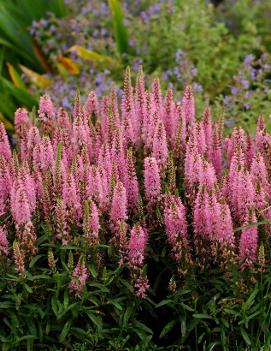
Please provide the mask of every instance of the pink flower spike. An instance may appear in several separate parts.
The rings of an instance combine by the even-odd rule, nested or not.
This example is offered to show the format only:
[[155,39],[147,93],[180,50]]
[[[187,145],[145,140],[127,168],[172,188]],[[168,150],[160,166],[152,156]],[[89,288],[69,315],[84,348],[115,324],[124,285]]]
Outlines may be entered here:
[[53,120],[55,117],[55,113],[53,104],[51,99],[48,95],[44,95],[40,97],[38,114],[41,120],[46,121]]
[[89,276],[89,273],[84,260],[81,258],[79,258],[78,262],[72,274],[72,278],[70,283],[69,285],[69,289],[73,292],[74,292],[76,297],[81,298],[81,296],[87,280]]
[[193,93],[192,89],[189,85],[185,90],[182,102],[182,112],[184,120],[188,125],[192,125],[194,123],[195,119],[195,105]]
[[255,212],[254,211],[249,215],[247,215],[246,222],[245,220],[244,225],[255,224],[254,226],[249,227],[242,230],[240,241],[239,250],[239,262],[242,270],[247,267],[252,267],[255,262],[257,257],[258,235],[257,219],[256,218]]
[[128,258],[129,256],[129,262],[131,266],[142,266],[144,261],[144,254],[147,242],[147,237],[146,233],[141,226],[137,225],[136,225],[131,229],[131,233],[128,247],[129,251]]
[[3,255],[8,256],[8,241],[6,236],[2,227],[0,227],[0,253]]
[[110,218],[110,224],[111,228],[113,231],[118,230],[120,225],[122,221],[126,221],[127,217],[127,201],[126,190],[121,182],[119,181],[115,187],[113,196],[111,209]]
[[155,203],[159,201],[161,193],[161,186],[159,170],[157,162],[155,158],[151,157],[147,157],[144,161],[144,182],[145,196],[147,201],[151,203]]
[[153,139],[152,152],[152,156],[156,159],[159,166],[164,167],[166,166],[168,155],[168,149],[167,144],[166,133],[164,125],[162,121],[161,120],[157,123]]
[[6,160],[10,160],[12,155],[11,154],[11,150],[10,145],[9,143],[7,134],[3,123],[1,121],[0,124],[0,156],[2,155]]

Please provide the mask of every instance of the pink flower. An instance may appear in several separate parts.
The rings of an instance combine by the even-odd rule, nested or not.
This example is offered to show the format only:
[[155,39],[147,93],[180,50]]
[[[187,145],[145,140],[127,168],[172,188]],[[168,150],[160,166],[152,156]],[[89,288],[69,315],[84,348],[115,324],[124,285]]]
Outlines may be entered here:
[[141,66],[138,72],[136,80],[135,95],[135,106],[136,114],[138,119],[139,131],[142,135],[142,126],[143,122],[147,117],[147,98],[146,94],[144,78],[144,74],[142,68]]
[[0,227],[0,253],[3,255],[8,256],[8,244],[9,246],[7,238],[2,227]]
[[89,273],[84,260],[81,258],[79,258],[78,262],[72,274],[72,278],[70,283],[69,285],[69,289],[73,292],[75,292],[75,296],[79,298],[80,298],[84,288],[86,284],[86,282],[89,276]]
[[95,91],[91,91],[88,96],[86,101],[83,107],[83,111],[85,119],[87,119],[87,120],[92,117],[92,115],[98,116],[99,112],[99,102],[96,95]]
[[[257,224],[253,226],[249,227],[242,230],[239,247],[239,262],[242,270],[247,267],[252,267],[255,262],[257,257],[258,235],[258,231]],[[254,211],[249,215],[247,215],[247,217],[244,223],[244,226],[251,224],[256,224],[257,222],[256,216]]]
[[182,252],[184,247],[186,254],[188,258],[190,250],[187,237],[187,230],[186,211],[184,206],[182,203],[181,199],[172,195],[168,195],[165,199],[164,216],[164,220],[167,237],[167,239],[172,248],[172,250],[176,260],[179,261],[183,258]]
[[126,188],[127,192],[127,196],[129,208],[133,210],[137,210],[138,209],[139,189],[138,181],[136,173],[134,161],[132,151],[130,150],[128,151],[127,160],[127,173],[128,171],[127,177]]
[[168,154],[168,152],[166,134],[165,128],[163,123],[160,119],[157,124],[155,130],[154,136],[153,139],[152,152],[152,156],[156,159],[159,166],[165,167],[167,162]]
[[129,141],[133,143],[136,142],[139,135],[140,123],[135,113],[135,104],[134,99],[133,88],[131,82],[131,75],[129,67],[127,67],[125,74],[123,91],[122,106],[122,120],[123,130],[124,134]]
[[156,159],[152,157],[146,157],[144,161],[144,182],[145,196],[146,200],[152,203],[158,202],[160,197],[161,191],[161,187],[159,171],[158,165]]
[[129,248],[129,255],[128,253],[129,261],[131,266],[140,266],[143,264],[144,258],[144,254],[147,241],[147,238],[146,233],[141,226],[137,225],[131,229],[131,233],[129,243],[128,250]]
[[79,190],[77,187],[75,178],[74,178],[73,174],[70,174],[67,180],[63,185],[62,195],[63,199],[64,206],[66,206],[69,210],[70,216],[71,214],[71,219],[77,221],[75,222],[79,222],[82,217],[82,207]]
[[0,156],[3,156],[6,160],[10,160],[12,155],[11,154],[11,150],[10,145],[9,143],[7,134],[4,126],[2,122],[0,122]]
[[55,115],[54,108],[51,98],[47,95],[44,95],[40,97],[38,114],[41,120],[45,121],[54,119]]
[[185,124],[192,125],[195,120],[195,106],[193,92],[191,87],[189,86],[185,88],[182,104],[182,117]]
[[169,87],[165,100],[165,113],[164,122],[165,128],[167,135],[170,140],[175,141],[178,129],[179,119],[178,111],[176,107],[176,105],[174,101],[173,90]]
[[25,266],[24,261],[25,257],[23,252],[20,248],[18,242],[14,241],[13,244],[13,249],[14,265],[15,271],[20,274],[23,274],[25,271]]
[[114,231],[118,229],[122,221],[126,221],[127,217],[127,201],[126,190],[123,185],[120,181],[116,184],[116,186],[114,190],[111,208],[110,219],[111,229]]
[[146,297],[146,291],[149,287],[148,282],[146,275],[143,271],[143,267],[145,251],[147,242],[147,235],[144,229],[140,225],[136,225],[131,229],[131,233],[128,246],[128,253],[129,267],[131,271],[132,285],[134,286],[136,295],[142,298]]
[[15,221],[16,225],[19,226],[23,224],[25,224],[31,221],[31,210],[29,201],[26,190],[22,181],[18,181],[17,183],[13,185],[13,187],[11,191],[11,212]]
[[99,221],[99,215],[97,207],[93,201],[90,201],[90,203],[86,202],[85,205],[84,210],[85,208],[84,215],[84,233],[90,244],[93,245],[97,244],[99,241],[99,230],[100,226]]

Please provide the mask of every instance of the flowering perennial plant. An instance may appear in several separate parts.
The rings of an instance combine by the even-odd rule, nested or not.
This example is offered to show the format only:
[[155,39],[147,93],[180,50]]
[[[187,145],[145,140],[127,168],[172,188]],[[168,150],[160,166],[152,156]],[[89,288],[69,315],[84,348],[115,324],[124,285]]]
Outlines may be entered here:
[[[145,88],[143,71],[139,71],[134,89],[131,82],[130,72],[128,68],[125,76],[123,97],[120,105],[115,90],[100,101],[93,90],[83,104],[76,96],[72,117],[61,106],[58,110],[47,95],[41,97],[36,118],[21,107],[15,114],[16,149],[12,151],[4,126],[0,124],[0,211],[1,215],[0,240],[1,259],[7,262],[6,268],[22,275],[31,259],[39,254],[40,226],[44,222],[51,230],[51,247],[48,251],[49,268],[56,270],[57,260],[53,252],[56,245],[78,247],[74,252],[77,262],[76,268],[71,264],[69,291],[80,299],[89,278],[88,264],[95,263],[98,270],[106,263],[106,257],[100,246],[112,246],[117,265],[128,267],[135,294],[144,298],[151,283],[148,279],[148,254],[159,232],[164,233],[164,245],[169,247],[177,272],[182,276],[197,267],[202,270],[216,267],[228,273],[233,265],[241,271],[256,270],[259,265],[258,251],[267,241],[270,234],[271,177],[271,135],[266,131],[263,118],[259,118],[256,136],[249,136],[242,128],[235,128],[230,136],[223,138],[223,121],[214,122],[208,109],[204,110],[202,119],[197,120],[192,89],[187,86],[181,103],[175,103],[171,88],[164,97],[160,88],[159,80],[155,80],[150,90]],[[261,256],[261,260],[268,264],[268,259]]]

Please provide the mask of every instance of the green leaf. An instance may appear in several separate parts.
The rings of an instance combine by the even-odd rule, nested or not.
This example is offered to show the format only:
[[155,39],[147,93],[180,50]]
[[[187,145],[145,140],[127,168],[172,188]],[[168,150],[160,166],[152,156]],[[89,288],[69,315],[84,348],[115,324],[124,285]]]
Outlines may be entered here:
[[64,341],[70,330],[72,322],[71,320],[68,320],[65,324],[59,337],[59,341],[61,342],[65,342]]
[[96,325],[99,330],[102,330],[102,322],[100,318],[96,316],[91,312],[87,312],[87,314],[91,321]]
[[183,339],[185,337],[186,333],[186,319],[182,319],[181,322],[181,332]]
[[14,67],[13,65],[8,62],[6,64],[7,66],[10,77],[10,78],[15,86],[24,90],[26,90],[26,87],[24,82],[21,78],[17,71]]
[[32,258],[29,264],[29,268],[32,268],[35,264],[40,258],[46,256],[43,254],[39,254],[41,255],[38,255]]
[[80,57],[88,61],[91,61],[95,66],[99,68],[104,68],[117,69],[120,67],[119,62],[108,56],[104,55],[98,53],[87,49],[81,46],[77,45],[75,45],[69,49],[69,51],[74,52]]
[[212,317],[207,314],[193,314],[193,317],[199,319],[212,319]]
[[176,324],[177,322],[177,320],[173,320],[171,321],[167,324],[165,326],[162,330],[159,337],[160,339],[162,338],[171,331]]
[[119,310],[121,311],[123,308],[122,307],[117,301],[113,300],[108,300],[108,303],[111,304]]
[[182,302],[181,301],[181,306],[185,309],[191,312],[194,312],[194,309]]
[[67,309],[69,302],[69,295],[67,290],[65,290],[64,295],[64,297],[63,306],[65,310]]
[[88,268],[92,276],[95,278],[97,277],[97,273],[93,264],[92,264],[88,266]]
[[27,91],[20,88],[15,87],[11,82],[6,79],[2,77],[1,76],[0,80],[3,85],[3,88],[7,90],[9,94],[13,96],[20,104],[29,108],[31,108],[35,105],[37,105],[37,102]]
[[172,300],[168,299],[166,299],[161,301],[157,304],[156,304],[155,308],[157,308],[161,307],[165,305],[172,304]]
[[129,305],[126,309],[126,310],[123,317],[123,325],[122,325],[125,329],[128,325],[128,322],[130,318],[132,315],[134,309],[133,305]]
[[32,293],[33,291],[31,287],[29,285],[25,284],[24,285],[25,290],[26,289],[28,293]]
[[240,328],[241,334],[242,336],[247,345],[249,346],[251,345],[251,341],[248,334],[247,333],[243,327]]
[[58,317],[58,310],[57,297],[54,295],[51,300],[51,304],[53,311],[56,317],[57,315]]
[[114,32],[117,45],[118,52],[121,54],[126,54],[130,52],[128,33],[127,29],[125,26],[124,22],[124,18],[122,9],[121,4],[119,0],[108,0],[109,6],[110,7],[113,19]]

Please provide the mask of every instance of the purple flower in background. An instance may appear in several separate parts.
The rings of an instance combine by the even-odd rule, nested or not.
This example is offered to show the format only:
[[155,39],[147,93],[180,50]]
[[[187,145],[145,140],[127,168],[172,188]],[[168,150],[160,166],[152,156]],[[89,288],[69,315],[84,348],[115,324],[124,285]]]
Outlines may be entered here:
[[233,126],[235,119],[233,115],[231,118],[225,121],[225,125],[227,128],[231,128]]
[[253,61],[254,61],[255,58],[253,54],[249,54],[245,57],[244,62],[245,64],[249,64]]
[[245,79],[241,79],[241,83],[244,89],[248,89],[249,87],[249,81]]
[[238,88],[236,87],[232,87],[231,89],[231,93],[234,95],[236,95],[238,92]]
[[193,91],[196,92],[201,93],[203,92],[203,88],[202,85],[196,82],[194,84],[193,82],[192,88],[193,86]]
[[175,55],[175,58],[177,63],[181,63],[179,62],[181,61],[183,57],[183,53],[182,50],[179,49],[179,51],[178,49]]

